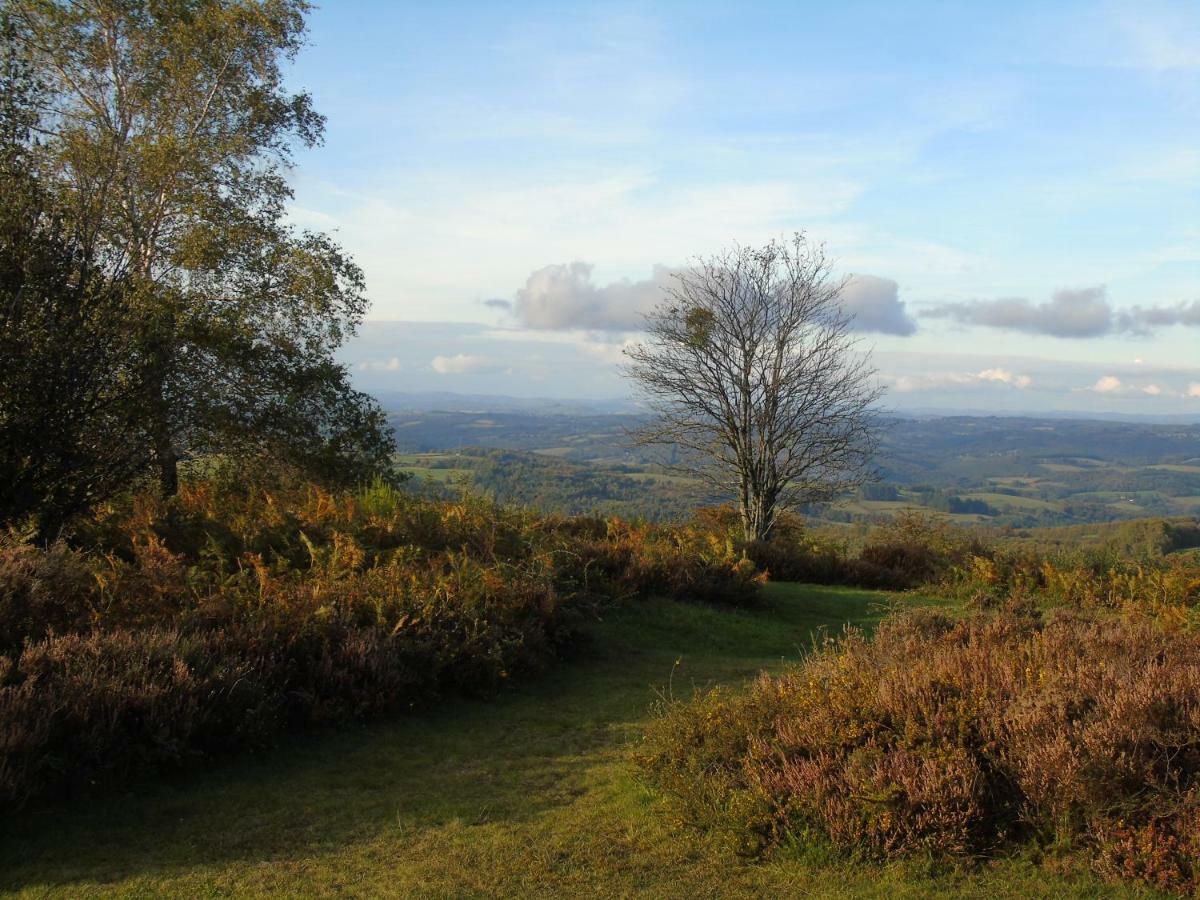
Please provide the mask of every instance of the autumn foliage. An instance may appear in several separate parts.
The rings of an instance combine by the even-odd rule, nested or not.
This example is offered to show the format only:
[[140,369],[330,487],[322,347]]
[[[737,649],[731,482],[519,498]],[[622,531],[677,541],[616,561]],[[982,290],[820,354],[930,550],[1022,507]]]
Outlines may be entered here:
[[430,706],[449,694],[489,694],[511,677],[542,669],[575,645],[581,624],[602,605],[654,593],[715,602],[752,603],[760,585],[754,566],[723,541],[697,529],[644,526],[599,519],[546,519],[479,500],[431,503],[383,485],[335,494],[302,482],[268,488],[205,479],[186,484],[172,501],[145,492],[108,506],[79,526],[72,541],[41,549],[11,536],[0,541],[0,806],[11,809],[31,800],[268,746],[283,732]]
[[1149,621],[1061,612],[1044,621],[1031,607],[1018,606],[957,621],[933,611],[914,611],[887,618],[873,639],[855,630],[827,640],[799,665],[779,677],[762,675],[744,695],[715,690],[688,701],[665,703],[639,751],[639,760],[652,782],[674,797],[684,821],[725,832],[747,854],[793,840],[821,843],[853,856],[880,858],[917,854],[945,858],[996,854],[1030,841],[1050,852],[1077,850],[1102,874],[1144,880],[1161,889],[1190,893],[1200,882],[1200,643],[1191,633],[1167,631]]

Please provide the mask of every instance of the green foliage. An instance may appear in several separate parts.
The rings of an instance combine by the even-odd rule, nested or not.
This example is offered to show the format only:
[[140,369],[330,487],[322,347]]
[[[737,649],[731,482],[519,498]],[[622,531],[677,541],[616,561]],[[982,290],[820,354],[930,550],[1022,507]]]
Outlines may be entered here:
[[[1007,530],[1006,537],[1049,538],[1047,528],[1092,522],[1095,526],[1064,537],[1073,543],[1108,530],[1118,520],[1194,516],[1200,507],[1200,458],[1195,457],[1199,426],[998,417],[888,420],[876,461],[883,481],[863,486],[859,495],[802,510],[811,523],[850,523],[847,532],[862,532],[905,508],[932,508],[959,523]],[[451,454],[470,470],[480,455],[491,454],[496,464],[484,488],[511,491],[514,502],[534,502],[547,512],[576,513],[598,508],[623,516],[638,515],[661,520],[685,517],[695,505],[730,499],[699,489],[695,478],[662,478],[662,464],[670,459],[626,446],[624,435],[643,421],[637,415],[555,414],[500,410],[481,412],[394,411],[391,416],[406,450]],[[516,455],[499,458],[499,449]]]
[[0,210],[0,416],[0,524],[28,525],[43,540],[52,539],[71,517],[120,490],[145,466],[148,455],[137,426],[137,400],[148,376],[141,359],[129,349],[137,325],[129,313],[130,285],[105,275],[65,225],[60,209],[29,172],[31,111],[40,103],[40,88],[18,55],[8,16],[0,13]]
[[[27,145],[27,169],[55,204],[70,240],[103,280],[126,286],[119,310],[132,324],[123,331],[124,352],[144,365],[144,379],[129,387],[137,420],[121,430],[111,421],[108,430],[119,441],[140,441],[144,458],[153,457],[165,493],[178,489],[178,461],[212,454],[283,461],[332,483],[351,484],[386,469],[392,445],[381,410],[371,398],[353,389],[333,354],[354,331],[366,309],[362,272],[327,235],[296,231],[284,221],[292,149],[318,143],[324,123],[307,96],[286,91],[283,66],[303,46],[305,0],[189,0],[118,2],[107,0],[14,0],[8,5],[21,58],[42,88],[35,126],[40,139]],[[103,339],[115,314],[107,309],[79,327]],[[35,323],[17,323],[33,335]]]
[[854,553],[845,545],[797,527],[744,546],[744,553],[768,578],[891,589],[923,589],[926,593],[969,601],[980,607],[995,608],[1017,599],[1084,610],[1120,611],[1127,616],[1150,618],[1171,629],[1200,627],[1200,558],[1177,550],[1196,541],[1195,523],[1162,521],[1124,523],[1106,532],[1102,542],[1066,544],[1051,542],[1046,548],[1030,540],[983,540],[979,532],[956,527],[931,515],[908,512],[874,528]]

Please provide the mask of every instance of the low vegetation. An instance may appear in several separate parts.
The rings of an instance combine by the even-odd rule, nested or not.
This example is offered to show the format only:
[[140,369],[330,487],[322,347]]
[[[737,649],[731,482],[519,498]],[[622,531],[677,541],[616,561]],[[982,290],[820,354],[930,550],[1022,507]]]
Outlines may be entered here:
[[1060,529],[1058,542],[993,537],[954,526],[935,516],[919,513],[905,513],[872,529],[857,546],[805,531],[796,520],[786,521],[767,541],[748,544],[744,551],[757,566],[777,579],[889,589],[921,589],[927,594],[958,599],[986,608],[1026,601],[1092,611],[1120,611],[1132,617],[1151,617],[1170,627],[1190,627],[1196,623],[1200,598],[1200,559],[1185,550],[1200,544],[1200,524],[1194,521],[1135,521],[1105,530],[1104,540],[1063,539],[1072,529]]
[[655,691],[686,697],[695,685],[725,684],[731,694],[761,670],[776,672],[823,628],[839,629],[846,620],[868,629],[880,616],[885,598],[876,592],[775,583],[765,585],[761,604],[749,610],[656,599],[615,607],[589,628],[590,647],[543,678],[521,680],[488,701],[450,699],[425,712],[290,740],[266,756],[237,759],[214,770],[138,784],[118,794],[31,811],[0,826],[0,893],[19,897],[278,896],[563,897],[788,897],[992,900],[998,897],[1111,898],[1158,897],[1152,890],[1105,884],[1079,867],[1051,872],[1025,854],[973,866],[932,865],[923,859],[854,860],[797,846],[752,859],[738,857],[716,833],[680,828],[660,796],[641,785],[628,751],[644,727]]
[[851,546],[819,537],[785,514],[767,540],[744,542],[737,513],[727,508],[702,509],[689,522],[668,526],[592,517],[549,517],[479,499],[430,500],[381,483],[355,491],[332,492],[300,479],[260,483],[217,472],[185,481],[175,498],[135,492],[78,522],[70,539],[39,548],[10,532],[0,549],[0,790],[9,810],[275,745],[281,734],[439,706],[453,695],[492,695],[507,681],[545,669],[573,651],[602,611],[659,597],[712,605],[754,607],[768,578],[900,590],[949,599],[965,618],[909,611],[887,620],[875,640],[858,631],[823,643],[792,672],[763,676],[745,693],[727,688],[663,706],[636,755],[654,784],[676,799],[684,819],[727,835],[744,854],[797,843],[860,859],[979,857],[1029,846],[1050,857],[1085,858],[1103,876],[1133,878],[1176,893],[1194,889],[1200,729],[1200,655],[1194,631],[1200,599],[1200,561],[1176,550],[1196,537],[1180,522],[1111,535],[1125,542],[1038,553],[1026,543],[990,543],[931,516],[899,516]]
[[600,603],[655,594],[710,602],[753,603],[760,586],[753,566],[728,544],[696,528],[663,528],[594,519],[544,519],[481,501],[430,502],[379,485],[359,492],[330,493],[304,482],[267,488],[210,480],[186,483],[176,499],[139,493],[79,524],[74,547],[60,542],[43,550],[9,536],[0,547],[0,802],[8,810],[33,800],[270,745],[281,732],[429,706],[447,693],[489,694],[511,676],[543,668],[564,653]]
[[1161,890],[1189,894],[1200,887],[1200,677],[1200,564],[1192,557],[1164,551],[1192,536],[1169,524],[1141,556],[1123,556],[1103,548],[1040,555],[1030,548],[987,545],[936,520],[909,515],[878,530],[855,555],[784,532],[747,552],[767,568],[850,583],[912,587],[961,601],[962,618],[931,611],[907,611],[884,620],[873,640],[858,630],[825,640],[793,670],[781,676],[764,675],[744,694],[718,689],[663,706],[637,755],[651,782],[674,797],[685,821],[724,832],[743,853],[756,854],[778,844],[824,845],[857,859],[923,856],[980,858],[1031,845],[1048,855],[1082,854],[1102,876],[1141,880]]
[[1010,612],[955,621],[944,615],[912,612],[886,619],[873,640],[852,630],[840,641],[828,639],[797,668],[781,676],[762,676],[745,695],[714,690],[693,700],[665,706],[640,749],[640,761],[656,784],[674,795],[689,822],[724,830],[748,853],[785,841],[825,842],[850,855],[875,859],[916,854],[942,856],[996,854],[1030,838],[1049,850],[1086,852],[1103,875],[1144,879],[1158,888],[1191,894],[1200,874],[1200,646],[1191,635],[1165,633],[1149,623],[1059,615],[1047,620]]

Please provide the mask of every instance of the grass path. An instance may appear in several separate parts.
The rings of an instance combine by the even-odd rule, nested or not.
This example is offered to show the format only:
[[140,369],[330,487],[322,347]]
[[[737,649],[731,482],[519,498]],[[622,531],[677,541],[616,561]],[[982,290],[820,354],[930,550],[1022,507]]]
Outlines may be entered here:
[[773,585],[767,611],[719,611],[660,601],[622,610],[597,627],[594,646],[574,661],[489,703],[455,702],[434,714],[295,742],[260,758],[141,789],[137,793],[39,813],[0,835],[0,891],[25,896],[183,896],[666,897],[1069,897],[1130,896],[1085,880],[1052,879],[1027,861],[1007,861],[959,873],[932,874],[919,865],[859,866],[782,854],[755,865],[736,858],[713,839],[673,825],[669,812],[637,783],[627,752],[655,695],[667,683],[676,694],[715,681],[738,682],[803,650],[815,628],[876,619],[880,596],[860,591]]

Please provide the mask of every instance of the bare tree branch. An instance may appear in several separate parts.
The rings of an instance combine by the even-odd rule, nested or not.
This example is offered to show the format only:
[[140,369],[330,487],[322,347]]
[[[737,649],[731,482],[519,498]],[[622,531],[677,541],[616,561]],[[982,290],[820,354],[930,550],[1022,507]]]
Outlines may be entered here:
[[860,349],[839,302],[843,283],[833,279],[823,249],[797,234],[789,241],[773,241],[760,248],[736,246],[717,256],[697,260],[692,268],[677,275],[663,302],[646,318],[647,341],[627,349],[626,372],[638,385],[655,416],[638,434],[639,443],[676,446],[686,452],[693,473],[721,491],[735,491],[747,539],[767,537],[780,509],[830,498],[863,482],[876,447],[872,409],[882,394],[868,355]]

